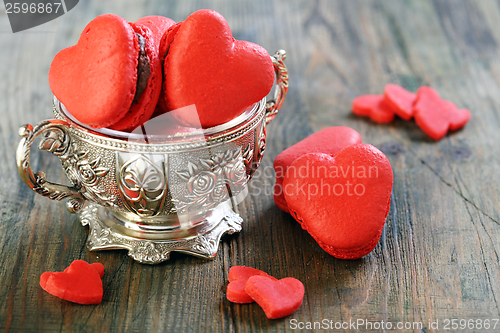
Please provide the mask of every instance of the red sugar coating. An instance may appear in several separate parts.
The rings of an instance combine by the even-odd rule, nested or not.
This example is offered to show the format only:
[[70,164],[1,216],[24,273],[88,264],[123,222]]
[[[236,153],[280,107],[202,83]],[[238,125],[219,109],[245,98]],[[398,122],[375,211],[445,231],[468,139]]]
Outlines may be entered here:
[[207,128],[222,124],[233,119],[267,95],[274,83],[274,68],[270,57],[266,50],[258,45],[249,42],[234,40],[226,20],[218,13],[212,10],[200,10],[193,13],[183,21],[175,34],[164,37],[168,40],[173,39],[170,43],[166,42],[169,46],[167,55],[164,62],[164,90],[167,107],[173,110],[194,104],[198,112],[194,117],[183,118],[182,123],[189,126],[196,126],[200,123],[203,128]]
[[104,268],[102,264],[98,263],[90,264],[82,260],[75,260],[62,272],[44,272],[40,278],[40,286],[49,293],[59,298],[76,303],[83,304],[97,304],[101,302],[103,294],[103,290],[101,278],[104,274]]
[[274,280],[278,280],[273,277],[262,271],[254,268],[242,266],[232,266],[229,271],[228,278],[230,283],[228,285],[226,295],[227,299],[232,302],[241,304],[248,303],[252,303],[253,299],[249,296],[245,290],[245,286],[248,279],[252,276],[259,275],[268,277]]
[[386,102],[383,95],[362,95],[354,99],[352,103],[352,112],[358,116],[369,117],[373,121],[379,123],[391,123],[394,119],[394,112]]
[[303,299],[305,290],[302,282],[294,278],[286,278],[279,280],[274,280],[269,277],[256,275],[249,278],[245,286],[245,290],[252,299],[260,305],[269,319],[276,319],[285,317],[293,313],[301,306]]
[[[291,213],[325,250],[336,257],[344,259],[354,259],[362,257],[371,251],[377,243],[387,215],[389,210],[393,179],[391,166],[385,155],[374,147],[368,144],[358,144],[344,148],[336,156],[318,153],[313,153],[302,156],[293,162],[283,182],[285,198]],[[291,170],[301,170],[298,172],[291,172]]]
[[284,197],[282,183],[287,170],[294,160],[303,155],[316,152],[334,155],[344,148],[351,145],[357,144],[362,142],[361,135],[356,131],[348,127],[340,126],[336,126],[323,129],[311,135],[283,151],[275,158],[273,166],[276,174],[276,179],[274,195],[274,200],[277,206],[288,213],[288,207]]
[[416,94],[408,91],[404,88],[398,85],[394,84],[386,84],[384,91],[384,100],[394,113],[404,120],[409,121],[413,116],[413,106],[416,99]]
[[449,130],[456,130],[462,128],[469,120],[471,115],[469,110],[463,109],[458,109],[454,103],[442,99],[439,95],[433,88],[424,86],[417,91],[417,98],[414,107],[414,117],[417,124],[428,136],[435,140],[439,140],[445,136]]

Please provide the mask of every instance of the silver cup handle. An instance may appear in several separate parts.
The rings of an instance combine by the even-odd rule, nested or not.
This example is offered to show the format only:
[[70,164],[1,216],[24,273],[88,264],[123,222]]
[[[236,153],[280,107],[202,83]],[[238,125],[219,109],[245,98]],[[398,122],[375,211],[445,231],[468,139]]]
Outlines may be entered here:
[[284,61],[286,57],[286,51],[281,49],[280,49],[271,57],[276,75],[276,84],[277,86],[275,90],[274,98],[270,100],[266,103],[266,123],[270,123],[274,118],[277,114],[281,107],[284,101],[287,94],[288,88],[288,71]]
[[34,141],[37,137],[41,136],[41,140],[38,146],[39,150],[46,150],[59,157],[64,156],[71,144],[71,139],[68,132],[69,124],[62,120],[45,120],[36,125],[34,129],[31,124],[25,124],[19,128],[19,134],[22,138],[18,146],[16,154],[16,160],[18,172],[25,184],[37,193],[50,199],[59,201],[68,198],[70,200],[65,204],[70,213],[76,213],[82,209],[85,199],[77,188],[53,183],[47,181],[45,173],[41,172],[34,173],[32,169],[30,159],[31,147]]

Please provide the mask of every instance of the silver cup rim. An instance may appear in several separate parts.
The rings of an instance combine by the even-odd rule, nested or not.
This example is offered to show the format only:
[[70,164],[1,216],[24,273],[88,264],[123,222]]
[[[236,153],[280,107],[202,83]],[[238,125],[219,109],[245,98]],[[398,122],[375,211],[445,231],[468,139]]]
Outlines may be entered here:
[[209,139],[232,132],[239,129],[244,126],[257,116],[265,109],[266,97],[255,103],[245,111],[237,117],[226,123],[205,129],[198,129],[194,131],[180,134],[181,135],[147,135],[135,133],[131,133],[104,128],[99,129],[93,128],[78,121],[66,108],[63,103],[58,100],[56,96],[54,96],[53,102],[57,112],[61,118],[69,122],[74,129],[84,132],[88,135],[107,138],[113,140],[132,142],[140,144],[146,142],[156,144],[172,144],[189,141],[189,142]]

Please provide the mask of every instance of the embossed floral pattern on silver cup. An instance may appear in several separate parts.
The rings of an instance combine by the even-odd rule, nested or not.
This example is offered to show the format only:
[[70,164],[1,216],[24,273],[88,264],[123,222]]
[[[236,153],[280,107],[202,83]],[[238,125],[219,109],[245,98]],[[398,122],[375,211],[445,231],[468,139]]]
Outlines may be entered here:
[[186,182],[189,193],[185,195],[183,201],[173,200],[176,205],[177,212],[183,213],[194,212],[209,209],[214,207],[224,200],[239,193],[244,190],[247,182],[247,178],[245,161],[242,156],[242,151],[239,147],[235,149],[219,153],[213,158],[207,159],[200,159],[199,166],[191,162],[187,162],[187,170],[176,171],[177,175]]
[[[36,192],[53,200],[68,199],[67,206],[69,211],[73,213],[81,211],[80,219],[83,225],[89,225],[90,229],[87,245],[90,250],[126,248],[132,258],[144,263],[156,263],[167,260],[171,251],[180,251],[206,258],[214,258],[222,234],[241,231],[242,218],[235,212],[237,204],[246,196],[248,182],[261,161],[265,148],[266,124],[273,119],[282,103],[288,88],[288,75],[284,63],[285,51],[277,51],[273,58],[277,79],[277,86],[274,99],[266,103],[265,98],[254,105],[233,121],[213,128],[172,136],[130,134],[108,130],[94,130],[80,124],[69,114],[58,100],[54,98],[54,114],[56,119],[43,121],[35,126],[25,125],[20,128],[21,141],[17,151],[18,171],[24,182]],[[43,172],[33,173],[30,163],[30,150],[36,138],[40,138],[38,149],[49,151],[60,159],[64,171],[72,186],[65,186],[48,182]]]

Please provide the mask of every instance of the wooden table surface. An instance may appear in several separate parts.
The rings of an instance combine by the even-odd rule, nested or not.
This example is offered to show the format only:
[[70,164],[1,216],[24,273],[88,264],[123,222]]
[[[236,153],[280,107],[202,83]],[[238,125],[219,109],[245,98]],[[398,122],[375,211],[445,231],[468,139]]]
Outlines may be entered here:
[[[332,0],[314,1],[284,0],[112,1],[82,0],[73,10],[51,22],[13,35],[4,8],[0,9],[0,154],[3,158],[0,167],[0,328],[12,332],[48,331],[115,332],[247,332],[290,331],[294,324],[325,320],[342,323],[352,321],[404,323],[422,322],[422,330],[415,326],[407,331],[425,332],[444,331],[447,319],[490,320],[490,329],[475,327],[466,331],[500,331],[500,323],[493,330],[493,325],[500,317],[500,218],[498,210],[500,195],[500,52],[500,5],[498,1],[407,0],[373,1]],[[98,14],[115,13],[132,22],[145,15],[163,15],[182,22],[191,12],[205,7],[216,10],[226,17],[235,38],[259,43],[271,53],[280,48],[286,49],[290,81],[289,94],[281,111],[268,128],[266,155],[251,187],[262,191],[248,196],[238,209],[245,221],[241,234],[224,236],[217,257],[211,262],[175,252],[167,262],[154,266],[136,263],[121,250],[90,252],[85,247],[87,231],[61,202],[54,202],[35,194],[23,184],[16,172],[15,159],[19,126],[51,118],[51,94],[46,76],[52,59],[59,50],[75,43],[83,27]],[[382,238],[372,253],[357,261],[338,260],[324,252],[290,215],[275,207],[272,197],[272,161],[283,149],[327,126],[346,125],[358,131],[365,141],[381,149],[390,160],[395,175],[392,202]],[[386,83],[397,83],[414,92],[420,85],[430,85],[459,106],[471,110],[472,118],[465,128],[436,142],[428,138],[414,123],[397,120],[389,125],[380,125],[350,114],[351,99],[362,94],[381,94]],[[304,282],[306,292],[302,307],[294,314],[281,320],[268,320],[257,304],[239,305],[228,302],[225,297],[229,266],[246,265],[261,269],[278,278],[292,276]],[[103,281],[104,297],[100,305],[82,306],[55,298],[38,287],[39,276],[45,271],[61,271],[76,259],[103,263],[106,271]],[[32,159],[35,170],[46,170],[49,181],[65,182],[59,160],[50,154],[35,152]],[[429,323],[438,321],[438,330]],[[346,331],[358,331],[350,326]]]

